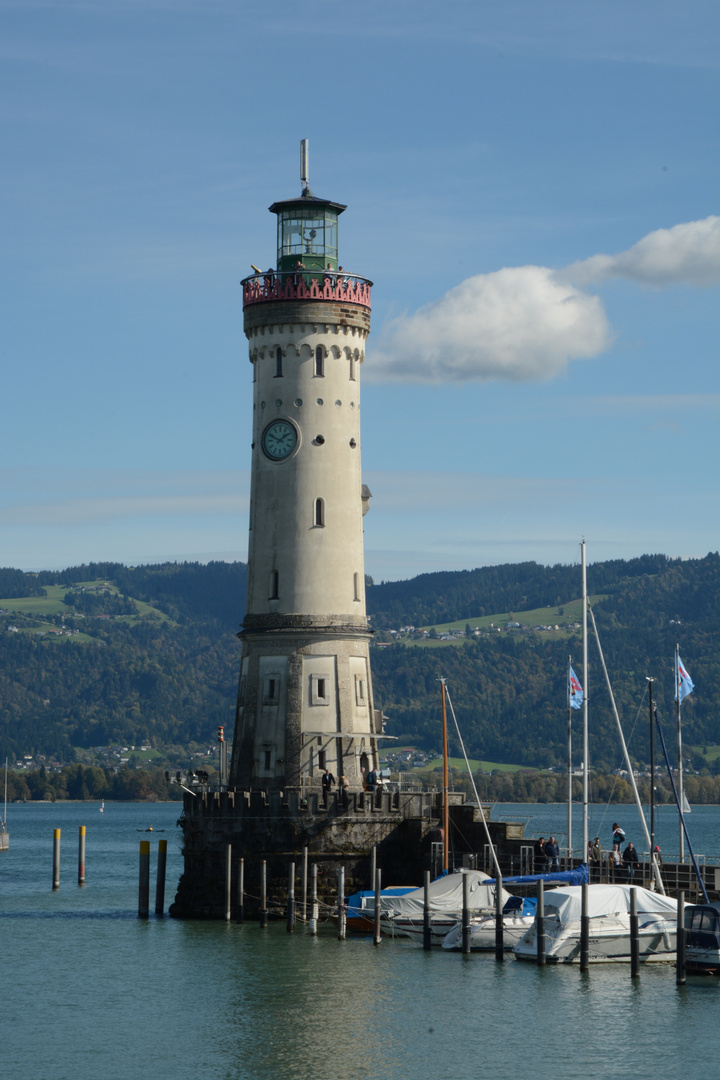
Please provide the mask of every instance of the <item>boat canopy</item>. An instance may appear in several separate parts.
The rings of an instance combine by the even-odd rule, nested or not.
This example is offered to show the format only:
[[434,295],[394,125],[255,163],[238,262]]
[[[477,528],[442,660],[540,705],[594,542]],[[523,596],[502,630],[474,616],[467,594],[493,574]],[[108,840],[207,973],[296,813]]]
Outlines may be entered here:
[[[464,869],[456,873],[441,877],[432,882],[429,887],[429,903],[433,914],[437,915],[446,912],[456,913],[462,909],[463,901],[463,878],[468,877],[469,906],[472,911],[493,909],[495,902],[495,886],[490,884],[488,875],[480,871]],[[424,887],[402,896],[394,897],[381,896],[381,910],[384,917],[422,918],[424,910]],[[503,904],[512,895],[502,888]]]
[[[578,885],[587,884],[589,880],[587,864],[580,864],[577,868],[567,871],[503,877],[503,884],[531,884],[539,881],[564,883],[568,885]],[[487,884],[495,884],[495,878],[489,878]]]
[[[630,894],[631,887],[627,885],[612,885],[599,884],[588,886],[588,916],[593,918],[620,913],[629,913],[631,905]],[[582,911],[582,887],[572,886],[552,890],[545,895],[544,900],[547,915],[556,915],[563,924],[580,920]],[[677,911],[677,902],[670,897],[636,886],[637,906],[638,915],[647,914],[657,914],[668,915]]]

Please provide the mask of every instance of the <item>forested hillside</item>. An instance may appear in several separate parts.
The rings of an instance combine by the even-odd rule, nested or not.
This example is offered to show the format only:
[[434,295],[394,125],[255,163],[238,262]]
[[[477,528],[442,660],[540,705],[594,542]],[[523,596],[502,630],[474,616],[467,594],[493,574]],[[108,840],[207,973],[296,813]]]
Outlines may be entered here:
[[[180,747],[211,740],[218,724],[232,725],[240,648],[236,635],[245,605],[245,565],[219,563],[167,564],[131,568],[107,562],[32,575],[5,568],[0,575],[0,758],[42,754],[68,762],[75,760],[75,749],[125,743]],[[539,634],[521,630],[480,634],[454,643],[397,644],[371,650],[375,701],[390,718],[387,730],[406,742],[429,747],[439,745],[438,677],[445,676],[471,757],[542,767],[564,761],[566,740],[566,664],[571,653],[578,671],[582,646],[576,631]],[[636,759],[647,759],[646,674],[656,678],[655,696],[669,733],[673,727],[672,658],[676,640],[697,687],[684,704],[684,744],[696,748],[698,765],[720,760],[702,752],[720,743],[717,705],[720,700],[720,556],[713,554],[698,560],[669,560],[661,555],[589,566],[589,591],[606,596],[594,609],[619,708]],[[580,595],[580,568],[526,563],[431,575],[368,587],[368,608],[379,638],[401,625],[430,626],[511,611],[520,625],[524,609],[563,606]],[[612,717],[595,647],[591,642],[590,690],[593,764],[610,768],[620,764]]]

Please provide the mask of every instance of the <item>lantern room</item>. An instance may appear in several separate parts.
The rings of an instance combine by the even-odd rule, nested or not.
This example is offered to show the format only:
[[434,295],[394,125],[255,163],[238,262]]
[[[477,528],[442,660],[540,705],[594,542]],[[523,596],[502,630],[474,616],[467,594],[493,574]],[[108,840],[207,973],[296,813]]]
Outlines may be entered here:
[[308,193],[296,199],[273,203],[269,210],[277,215],[277,271],[286,272],[295,270],[300,262],[305,269],[320,271],[330,268],[334,270],[338,269],[338,216],[346,209],[344,205],[317,198]]

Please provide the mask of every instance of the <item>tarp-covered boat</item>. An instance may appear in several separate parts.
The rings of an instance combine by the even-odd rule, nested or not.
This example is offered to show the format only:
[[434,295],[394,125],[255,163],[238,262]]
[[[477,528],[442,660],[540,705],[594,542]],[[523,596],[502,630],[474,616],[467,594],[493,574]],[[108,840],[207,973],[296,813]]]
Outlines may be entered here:
[[[630,885],[588,885],[589,945],[589,962],[629,962],[631,957],[630,936]],[[548,963],[579,963],[582,901],[582,887],[556,888],[544,895],[546,958]],[[676,948],[677,903],[674,899],[636,886],[637,906],[639,921],[639,949],[641,962],[673,960]],[[536,925],[532,925],[512,950],[518,959],[535,961],[537,957]]]
[[[481,871],[463,870],[437,879],[429,885],[429,902],[431,922],[432,945],[440,945],[447,934],[461,919],[463,906],[463,877],[468,879],[468,907],[472,916],[495,911],[495,884],[488,884],[489,876]],[[424,887],[402,896],[383,898],[381,902],[381,928],[391,935],[403,935],[422,940],[424,916]],[[503,906],[510,898],[511,894],[502,888]]]

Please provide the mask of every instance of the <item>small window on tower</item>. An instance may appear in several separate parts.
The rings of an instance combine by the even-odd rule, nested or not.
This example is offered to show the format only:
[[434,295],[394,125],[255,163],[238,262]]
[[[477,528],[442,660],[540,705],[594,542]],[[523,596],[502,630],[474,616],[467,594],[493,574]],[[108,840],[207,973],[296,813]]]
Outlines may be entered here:
[[356,700],[356,704],[361,705],[366,703],[365,679],[360,676],[356,676],[355,680]]
[[316,377],[324,377],[324,358],[322,346],[317,346],[315,350],[315,360],[314,373]]
[[314,527],[324,527],[325,523],[324,516],[324,501],[321,497],[315,500],[314,509]]
[[360,601],[360,584],[359,573],[355,572],[353,576],[353,585],[354,601]]
[[282,350],[279,346],[276,350],[276,378],[283,377],[283,359]]
[[318,768],[324,771],[326,767],[326,751],[321,749],[318,753]]
[[349,377],[350,381],[356,381],[355,368],[355,358],[350,356],[349,365]]
[[280,679],[279,674],[273,673],[265,678],[263,688],[263,704],[277,704],[279,700],[280,684]]
[[272,750],[264,750],[264,771],[271,771],[272,755]]
[[311,675],[310,698],[311,705],[327,706],[329,703],[330,686],[327,678],[321,675]]
[[276,570],[272,570],[270,576],[270,594],[269,599],[279,599],[279,572]]

